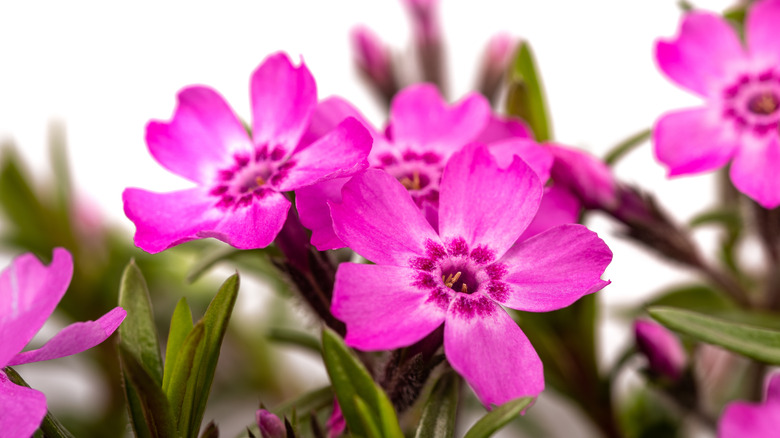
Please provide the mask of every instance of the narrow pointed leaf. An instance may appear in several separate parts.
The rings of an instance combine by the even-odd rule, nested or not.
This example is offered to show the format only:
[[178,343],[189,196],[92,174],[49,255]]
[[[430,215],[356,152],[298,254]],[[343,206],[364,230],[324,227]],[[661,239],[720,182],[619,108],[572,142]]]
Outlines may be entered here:
[[466,434],[464,438],[487,438],[513,420],[534,400],[531,396],[514,400],[497,407],[480,419]]
[[648,313],[662,324],[675,331],[691,336],[700,341],[716,345],[759,361],[771,364],[780,365],[780,331],[765,329],[728,321],[685,310],[660,307],[648,308]]
[[292,414],[293,408],[304,413],[311,412],[315,412],[332,405],[333,401],[333,390],[331,386],[327,386],[322,388],[309,392],[291,401],[283,403],[275,408],[272,412],[280,417],[285,417]]
[[201,438],[219,438],[219,430],[218,428],[212,420],[206,427],[200,437]]
[[376,385],[371,376],[362,364],[344,343],[340,336],[330,329],[325,328],[322,335],[323,355],[324,361],[344,417],[352,433],[359,436],[366,436],[368,432],[364,426],[364,422],[355,401],[355,397],[359,397],[365,404],[382,432],[382,436],[388,438],[402,438],[403,436],[394,410],[384,391]]
[[158,334],[154,322],[151,301],[147,285],[141,271],[132,260],[125,269],[121,280],[119,294],[119,305],[127,311],[127,317],[119,328],[120,340],[120,345],[133,355],[158,387],[162,387],[163,373],[162,360]]
[[650,138],[651,133],[651,129],[646,129],[633,135],[612,148],[605,157],[604,161],[608,166],[612,166],[629,153],[645,142]]
[[448,438],[452,437],[454,432],[456,415],[460,391],[460,379],[455,372],[450,371],[440,377],[434,386],[431,394],[425,405],[420,422],[416,431],[415,438]]
[[268,331],[267,336],[269,340],[276,342],[283,343],[299,346],[317,353],[321,355],[321,345],[319,340],[315,337],[301,331],[282,328],[273,328]]
[[507,114],[523,118],[533,130],[536,140],[540,142],[552,139],[552,130],[549,118],[549,114],[540,77],[530,45],[526,42],[522,42],[516,53],[509,79],[509,89],[506,101]]
[[375,419],[370,407],[359,396],[355,395],[353,399],[355,407],[365,430],[368,438],[383,438],[383,435]]
[[182,297],[177,304],[172,316],[166,348],[166,352],[163,379],[163,391],[167,393],[169,388],[172,375],[177,359],[178,355],[181,350],[187,335],[192,331],[193,325],[192,317],[190,308],[185,297]]
[[189,437],[188,430],[193,409],[194,403],[196,379],[198,364],[196,360],[205,335],[205,325],[199,321],[187,336],[177,357],[173,370],[170,383],[166,392],[174,417],[177,422],[177,429],[183,437]]
[[177,436],[174,421],[168,400],[160,387],[148,373],[142,364],[136,359],[135,354],[128,350],[124,345],[120,344],[118,349],[121,366],[127,382],[133,389],[138,400],[140,402],[144,425],[140,426],[139,418],[132,419],[136,431],[143,427],[147,428],[145,432],[138,435],[149,436],[156,438],[173,438]]

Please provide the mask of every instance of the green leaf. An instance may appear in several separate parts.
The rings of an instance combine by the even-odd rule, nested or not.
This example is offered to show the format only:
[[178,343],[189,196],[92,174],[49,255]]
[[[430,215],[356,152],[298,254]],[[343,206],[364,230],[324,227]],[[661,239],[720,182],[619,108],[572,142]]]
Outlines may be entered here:
[[483,417],[469,429],[464,438],[485,438],[490,436],[515,418],[535,399],[531,397],[526,397],[513,400],[503,404],[497,407]]
[[[160,387],[149,374],[141,362],[136,359],[135,354],[120,343],[118,348],[120,361],[126,383],[132,387],[135,396],[140,404],[141,411],[143,418],[132,417],[133,426],[137,436],[148,436],[156,438],[176,437],[177,435],[172,414],[168,400]],[[137,412],[131,412],[132,415],[137,415]],[[139,433],[139,429],[144,431]]]
[[378,425],[377,425],[370,407],[359,396],[355,395],[353,399],[355,407],[369,438],[382,438],[383,436]]
[[718,209],[702,213],[696,216],[689,222],[689,227],[694,228],[705,225],[716,224],[720,224],[725,226],[727,230],[730,230],[742,227],[742,221],[738,211],[734,209]]
[[646,129],[637,133],[623,141],[610,150],[603,161],[609,166],[612,166],[619,160],[650,138],[651,133],[651,129]]
[[213,266],[222,261],[228,260],[242,251],[229,246],[214,248],[204,254],[207,254],[198,260],[190,269],[187,274],[186,279],[187,283],[193,283],[210,270]]
[[727,321],[693,312],[679,309],[660,307],[648,308],[648,313],[662,324],[675,331],[691,336],[700,341],[719,346],[759,361],[771,364],[780,365],[780,331],[765,329]]
[[460,391],[460,378],[455,372],[451,371],[442,375],[436,383],[425,405],[420,422],[415,434],[415,438],[448,438],[452,437],[454,432],[456,415]]
[[294,409],[301,412],[305,413],[315,412],[332,405],[333,399],[333,390],[331,386],[328,386],[309,392],[291,401],[283,403],[275,408],[272,412],[280,417],[290,416]]
[[212,420],[206,427],[200,437],[201,438],[219,438],[219,430],[218,428]]
[[119,329],[120,345],[133,355],[156,384],[161,387],[163,379],[163,369],[160,345],[156,328],[154,322],[151,301],[148,289],[142,273],[132,259],[125,269],[121,280],[119,294],[119,305],[127,311],[127,316]]
[[239,283],[238,273],[226,280],[210,304],[203,317],[193,328],[184,340],[181,350],[178,354],[167,392],[175,416],[178,420],[177,429],[184,438],[197,436],[205,409],[219,356],[221,346],[238,293]]
[[271,328],[268,332],[267,337],[271,341],[296,345],[315,352],[321,355],[321,345],[319,340],[309,334],[300,331],[283,328]]
[[547,106],[540,77],[537,70],[534,57],[530,45],[526,42],[522,42],[516,53],[512,69],[510,73],[506,109],[508,114],[522,118],[529,124],[535,135],[536,140],[540,142],[550,140],[552,135]]
[[188,334],[193,330],[192,313],[185,297],[182,297],[177,304],[172,316],[166,348],[166,353],[162,387],[164,392],[168,393],[172,376],[179,352],[180,352]]
[[717,311],[734,308],[734,304],[722,294],[705,285],[694,284],[675,287],[665,292],[660,296],[645,304],[643,307],[653,307],[657,306],[672,307],[711,313]]
[[364,417],[366,413],[360,414],[360,408],[355,400],[358,396],[365,404],[370,414],[380,429],[383,437],[388,438],[402,438],[403,434],[401,430],[393,407],[386,395],[375,383],[370,374],[344,343],[340,336],[330,329],[325,327],[322,334],[323,358],[335,392],[345,419],[352,433],[359,436],[365,436],[370,432],[366,429]]

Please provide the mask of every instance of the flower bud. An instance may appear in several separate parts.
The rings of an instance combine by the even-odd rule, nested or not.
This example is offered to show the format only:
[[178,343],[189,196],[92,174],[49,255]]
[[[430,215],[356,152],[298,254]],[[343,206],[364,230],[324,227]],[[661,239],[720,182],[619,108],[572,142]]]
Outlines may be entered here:
[[259,409],[256,413],[256,419],[260,432],[262,438],[286,438],[286,431],[283,422],[274,414],[264,409]]
[[682,376],[686,363],[686,354],[680,342],[676,336],[659,324],[649,320],[638,320],[634,322],[634,327],[637,349],[647,357],[649,364],[649,369],[653,372],[660,375],[665,376],[674,381],[679,380]]
[[355,62],[360,71],[374,88],[378,91],[388,103],[398,91],[398,82],[396,78],[391,56],[390,51],[377,35],[373,33],[370,29],[364,26],[358,26],[352,30],[351,38]]
[[517,40],[506,33],[500,33],[493,36],[487,44],[483,58],[478,86],[479,91],[492,102],[496,101],[504,75],[508,68],[513,54],[517,46]]

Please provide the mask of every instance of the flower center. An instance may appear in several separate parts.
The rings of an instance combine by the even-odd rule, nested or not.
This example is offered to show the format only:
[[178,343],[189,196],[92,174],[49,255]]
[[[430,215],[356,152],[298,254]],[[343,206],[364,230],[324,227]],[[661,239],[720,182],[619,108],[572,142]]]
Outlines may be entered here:
[[275,187],[287,177],[288,171],[295,163],[285,159],[286,152],[278,146],[269,152],[268,146],[260,146],[251,153],[235,153],[233,164],[218,171],[215,183],[209,194],[219,199],[216,206],[225,209],[243,207],[250,205],[254,199],[260,199],[276,191]]
[[410,193],[418,206],[422,206],[422,201],[438,202],[439,184],[443,168],[442,158],[437,154],[430,152],[419,154],[408,149],[404,154],[397,155],[386,153],[379,156],[376,166],[383,169],[396,178]]
[[757,135],[763,135],[773,131],[777,131],[780,126],[780,72],[769,70],[757,75],[743,75],[732,85],[723,91],[723,114],[725,118],[731,120],[739,131],[747,130]]

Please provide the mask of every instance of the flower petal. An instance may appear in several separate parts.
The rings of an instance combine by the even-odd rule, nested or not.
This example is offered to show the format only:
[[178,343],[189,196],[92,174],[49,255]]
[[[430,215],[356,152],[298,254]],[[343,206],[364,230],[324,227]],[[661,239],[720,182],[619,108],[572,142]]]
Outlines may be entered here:
[[262,198],[253,200],[252,204],[242,208],[237,208],[225,214],[221,221],[212,229],[198,231],[198,237],[213,237],[229,244],[239,249],[250,249],[263,248],[269,245],[279,233],[285,222],[291,203],[285,196],[278,192],[271,192]]
[[610,170],[603,161],[585,151],[558,144],[547,144],[546,146],[554,156],[554,163],[551,171],[551,175],[556,184],[576,195],[586,208],[596,208],[611,209],[617,201],[616,192],[616,184]]
[[305,227],[311,230],[311,243],[320,251],[341,248],[346,245],[336,236],[328,202],[341,203],[341,190],[349,178],[335,178],[295,190],[295,200],[301,222]]
[[490,115],[490,105],[483,96],[473,93],[451,106],[446,104],[436,87],[430,84],[418,84],[406,88],[394,98],[391,107],[392,139],[397,146],[406,146],[417,151],[433,150],[447,156],[474,140],[482,131],[488,123]]
[[496,159],[500,168],[507,168],[512,162],[514,157],[518,156],[533,169],[543,184],[549,179],[554,158],[548,147],[543,147],[531,139],[519,139],[508,139],[495,141],[488,146],[491,153]]
[[576,223],[579,218],[579,214],[582,206],[578,198],[569,191],[559,185],[555,185],[546,187],[538,210],[533,220],[518,241],[524,241],[535,235],[559,225]]
[[764,137],[758,138],[748,134],[743,137],[741,146],[736,153],[730,169],[731,179],[736,188],[750,197],[767,209],[772,209],[780,205],[780,161],[780,138],[777,133],[770,133]]
[[251,78],[252,124],[253,139],[257,145],[270,144],[282,146],[288,153],[293,151],[307,127],[312,113],[317,102],[316,82],[303,62],[298,68],[294,67],[286,54],[278,53],[269,57],[256,69]]
[[252,150],[252,143],[241,122],[221,96],[215,90],[202,86],[194,86],[181,90],[178,95],[178,105],[170,122],[150,121],[146,128],[146,141],[151,155],[164,167],[176,174],[198,183],[211,182],[220,165],[230,162],[233,152],[244,150]]
[[367,157],[372,145],[372,138],[369,132],[360,122],[353,118],[347,118],[332,131],[319,139],[309,146],[295,151],[290,159],[294,164],[290,167],[288,176],[281,182],[278,188],[282,191],[287,191],[306,186],[328,179],[349,176],[368,167]]
[[463,237],[469,246],[486,245],[496,253],[495,257],[500,258],[525,230],[535,215],[542,197],[543,189],[538,177],[530,167],[517,156],[508,168],[502,170],[484,145],[471,144],[451,157],[443,173],[440,192],[439,215],[439,233],[445,241],[457,237]]
[[119,327],[126,315],[126,311],[120,307],[116,307],[96,321],[79,322],[67,326],[39,349],[24,352],[17,355],[9,362],[9,366],[48,360],[73,355],[94,347],[106,340]]
[[780,23],[780,0],[763,0],[765,1],[755,2],[750,8],[746,18],[745,35],[748,49],[753,56],[758,55],[768,58],[776,64],[780,62],[780,28],[777,23]]
[[417,271],[404,267],[343,263],[337,271],[331,310],[335,316],[347,324],[346,344],[362,350],[388,350],[410,345],[420,340],[441,325],[444,321],[446,307],[442,307],[436,300],[428,299],[432,291],[412,285],[416,280]]
[[743,437],[760,438],[768,438],[775,437],[780,426],[780,399],[778,399],[778,385],[780,385],[780,377],[776,372],[770,379],[765,401],[763,403],[733,402],[727,405],[718,422],[718,438],[739,438]]
[[533,140],[533,133],[528,127],[522,119],[499,116],[491,113],[489,122],[485,128],[474,141],[479,143],[488,144],[496,141],[514,138],[527,138]]
[[584,295],[598,291],[609,283],[600,278],[612,258],[612,253],[604,242],[593,232],[578,224],[569,224],[556,227],[535,236],[514,246],[500,261],[507,266],[509,274],[504,280],[510,287],[509,293],[504,296],[494,296],[493,299],[508,307],[519,310],[538,312],[551,311],[566,307]]
[[207,195],[202,189],[196,188],[166,193],[156,193],[134,188],[128,188],[123,192],[124,214],[136,225],[136,232],[134,238],[134,244],[148,253],[156,253],[184,242],[199,238],[198,231],[212,228],[221,220],[219,211],[212,207],[217,200]]
[[0,413],[0,430],[4,437],[31,437],[39,427],[47,412],[46,401],[44,394],[36,390],[14,384],[8,378],[0,368]]
[[425,255],[425,241],[439,242],[439,238],[412,200],[407,190],[394,178],[385,172],[377,169],[370,169],[356,176],[346,183],[342,191],[342,203],[329,203],[336,234],[345,244],[356,252],[374,263],[387,265],[408,266],[411,257]]
[[334,129],[344,120],[349,117],[357,119],[371,133],[372,137],[376,137],[380,135],[373,126],[349,101],[337,96],[332,96],[318,103],[311,117],[309,126],[302,138],[299,148],[307,146]]
[[673,39],[656,41],[655,50],[656,60],[660,69],[672,80],[681,86],[703,96],[711,96],[720,91],[718,85],[731,74],[730,67],[746,58],[738,37],[733,28],[720,16],[706,12],[692,12],[685,15],[678,35]]
[[29,253],[17,257],[0,275],[0,369],[6,366],[13,357],[17,355],[41,328],[59,303],[66,291],[73,273],[73,262],[70,253],[62,248],[55,248],[50,266],[44,266],[33,254]]
[[518,398],[528,396],[536,396],[544,390],[544,379],[542,362],[531,344],[523,332],[504,310],[486,298],[473,295],[457,294],[447,313],[444,332],[444,349],[448,360],[454,369],[463,376],[475,392],[480,401],[488,408]]
[[669,177],[673,176],[711,171],[723,166],[731,159],[737,146],[737,140],[728,129],[723,128],[723,121],[715,117],[712,110],[705,108],[679,110],[665,114],[657,121],[653,131],[653,139],[656,158],[669,168]]

